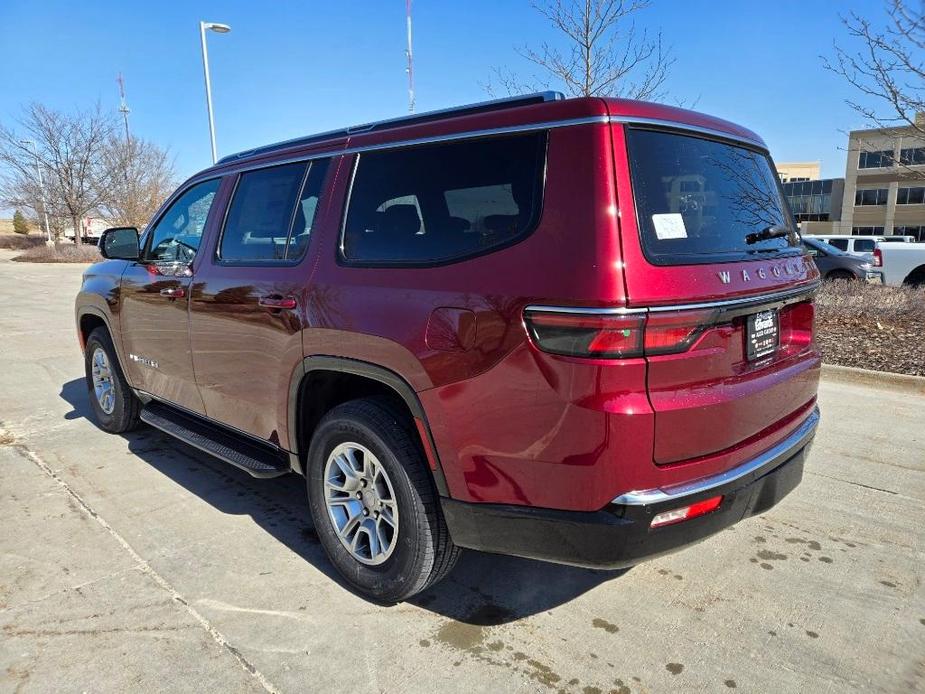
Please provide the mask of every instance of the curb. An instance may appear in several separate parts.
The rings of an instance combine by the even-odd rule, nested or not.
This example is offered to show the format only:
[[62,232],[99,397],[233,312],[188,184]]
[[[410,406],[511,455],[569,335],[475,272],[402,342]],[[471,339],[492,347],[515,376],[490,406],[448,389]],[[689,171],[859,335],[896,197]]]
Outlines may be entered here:
[[919,395],[925,395],[925,377],[907,375],[890,372],[883,372],[824,363],[822,367],[822,378],[828,381],[870,386],[895,390],[899,390]]

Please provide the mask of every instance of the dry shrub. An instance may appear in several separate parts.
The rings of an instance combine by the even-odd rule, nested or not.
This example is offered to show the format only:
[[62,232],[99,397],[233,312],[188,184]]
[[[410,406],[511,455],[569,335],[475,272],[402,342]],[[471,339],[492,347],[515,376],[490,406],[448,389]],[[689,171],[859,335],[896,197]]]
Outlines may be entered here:
[[925,334],[925,288],[878,286],[856,281],[825,282],[816,298],[817,336],[825,362],[861,368],[925,376],[925,350],[922,345]]
[[880,286],[856,281],[831,281],[824,283],[817,296],[817,314],[828,319],[846,318],[851,319],[877,319],[890,321],[894,320],[925,319],[925,288]]
[[40,235],[32,236],[5,234],[0,236],[0,249],[24,250],[33,248],[44,245],[45,241],[45,237]]
[[48,263],[92,263],[102,259],[96,246],[89,244],[77,244],[63,243],[50,247],[43,244],[27,250],[23,253],[13,258],[14,261],[23,262]]

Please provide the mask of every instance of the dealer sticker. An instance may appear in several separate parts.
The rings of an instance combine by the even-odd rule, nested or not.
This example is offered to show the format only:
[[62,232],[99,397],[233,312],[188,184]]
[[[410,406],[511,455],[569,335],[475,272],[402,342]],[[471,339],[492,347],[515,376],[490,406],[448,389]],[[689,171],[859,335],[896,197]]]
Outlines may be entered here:
[[682,239],[688,237],[686,229],[682,215],[677,213],[667,213],[665,214],[652,214],[652,220],[658,240],[676,239]]
[[777,310],[770,310],[748,316],[746,334],[746,350],[748,360],[756,360],[773,354],[779,345],[779,318]]

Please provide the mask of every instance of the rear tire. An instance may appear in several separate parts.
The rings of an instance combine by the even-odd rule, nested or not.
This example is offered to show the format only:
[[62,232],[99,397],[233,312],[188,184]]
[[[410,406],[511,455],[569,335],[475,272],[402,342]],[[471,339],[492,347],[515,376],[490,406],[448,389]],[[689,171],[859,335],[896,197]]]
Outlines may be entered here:
[[125,378],[109,333],[104,327],[98,327],[91,332],[85,344],[85,372],[90,404],[97,422],[102,430],[112,433],[122,433],[134,429],[138,424],[141,405]]
[[453,567],[461,551],[450,540],[431,473],[404,416],[385,399],[369,398],[347,402],[331,410],[320,422],[311,440],[306,469],[306,479],[310,509],[316,532],[329,559],[344,579],[361,594],[378,602],[390,604],[405,600],[441,580]]

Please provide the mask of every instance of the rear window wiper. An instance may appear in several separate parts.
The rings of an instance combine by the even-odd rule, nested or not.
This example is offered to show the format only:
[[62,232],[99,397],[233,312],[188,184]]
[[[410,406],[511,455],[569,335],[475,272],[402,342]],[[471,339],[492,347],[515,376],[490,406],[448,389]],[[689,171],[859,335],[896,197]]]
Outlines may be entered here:
[[751,245],[761,241],[788,236],[791,234],[790,228],[785,226],[773,225],[765,228],[758,232],[747,234],[745,238],[747,244]]

